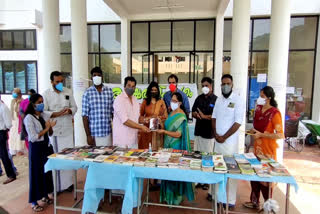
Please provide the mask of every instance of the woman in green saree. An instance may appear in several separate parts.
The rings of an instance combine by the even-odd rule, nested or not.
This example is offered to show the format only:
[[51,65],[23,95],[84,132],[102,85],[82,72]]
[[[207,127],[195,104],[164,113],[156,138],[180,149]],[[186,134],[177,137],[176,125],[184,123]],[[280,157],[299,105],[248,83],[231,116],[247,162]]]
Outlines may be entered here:
[[[181,150],[186,150],[191,151],[189,134],[188,123],[183,104],[181,94],[176,92],[172,96],[170,106],[172,110],[164,124],[164,129],[157,130],[159,134],[164,134],[164,148],[171,148]],[[171,205],[179,205],[183,200],[184,196],[187,196],[188,200],[190,201],[194,200],[194,188],[192,183],[188,182],[162,181],[161,183],[160,198],[160,202],[164,201]]]

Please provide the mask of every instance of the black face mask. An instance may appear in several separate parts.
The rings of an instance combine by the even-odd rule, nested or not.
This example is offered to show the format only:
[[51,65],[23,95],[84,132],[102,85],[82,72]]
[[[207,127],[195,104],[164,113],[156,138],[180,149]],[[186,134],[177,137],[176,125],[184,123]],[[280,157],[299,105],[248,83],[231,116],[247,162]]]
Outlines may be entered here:
[[232,91],[232,89],[230,92],[226,94],[222,93],[222,95],[226,98],[227,98],[231,95]]
[[157,98],[158,97],[158,93],[156,92],[151,92],[151,97],[153,98]]

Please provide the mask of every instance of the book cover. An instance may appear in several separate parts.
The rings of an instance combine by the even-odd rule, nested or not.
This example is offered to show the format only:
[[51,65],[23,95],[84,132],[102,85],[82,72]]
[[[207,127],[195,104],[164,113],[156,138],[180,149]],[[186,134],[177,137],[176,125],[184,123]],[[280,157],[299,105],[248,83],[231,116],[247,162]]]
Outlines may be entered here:
[[252,175],[256,174],[255,173],[254,170],[251,166],[250,164],[238,164],[241,172],[241,174]]
[[152,131],[154,131],[158,130],[160,126],[160,122],[158,118],[151,118],[150,121],[149,125],[149,129]]
[[249,162],[245,157],[243,154],[234,154],[234,157],[237,163],[240,164],[248,164]]
[[230,172],[228,173],[236,174],[240,174],[241,172],[236,161],[233,157],[234,156],[224,156],[224,160],[227,166],[228,171]]
[[104,162],[111,163],[115,161],[118,157],[119,156],[110,155],[112,156],[110,156],[104,160]]
[[101,163],[104,162],[105,159],[109,157],[108,155],[100,155],[96,157],[93,161],[93,162],[97,162]]
[[214,166],[213,157],[208,155],[203,155],[202,158],[202,168],[212,168],[212,170]]

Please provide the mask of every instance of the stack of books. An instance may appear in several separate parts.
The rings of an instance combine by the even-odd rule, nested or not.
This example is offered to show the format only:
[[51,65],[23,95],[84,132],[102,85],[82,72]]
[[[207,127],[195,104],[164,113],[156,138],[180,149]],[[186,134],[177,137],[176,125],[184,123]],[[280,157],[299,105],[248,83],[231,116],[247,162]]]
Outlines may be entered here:
[[264,155],[257,155],[258,160],[262,163],[260,164],[269,163],[275,162],[276,161],[272,159],[267,157]]
[[271,166],[270,170],[271,168],[270,174],[274,176],[290,176],[290,174],[286,168],[281,164],[277,162],[272,162],[274,163],[269,163],[270,167]]
[[236,161],[233,156],[224,156],[224,160],[227,166],[228,172],[232,174],[240,174],[241,172]]
[[249,164],[249,162],[245,157],[243,154],[234,154],[234,157],[237,163],[240,164]]
[[271,172],[270,167],[267,163],[263,163],[261,168],[254,168],[255,173],[260,177],[272,177],[270,173]]
[[213,156],[214,168],[214,172],[217,173],[227,173],[227,167],[225,162],[224,161],[223,155],[215,155]]
[[190,164],[191,160],[192,159],[188,158],[181,157],[179,160],[179,168],[182,169],[190,169]]
[[252,168],[250,164],[246,163],[248,164],[245,164],[241,163],[243,164],[238,164],[241,172],[241,174],[250,175],[255,175],[254,169]]
[[168,167],[171,168],[179,168],[179,162],[180,164],[179,157],[180,156],[172,156],[174,154],[174,152],[169,159],[168,162]]
[[201,170],[202,160],[200,159],[191,159],[190,164],[190,169],[195,170]]
[[262,168],[262,164],[261,163],[256,157],[253,153],[245,153],[244,155],[245,157],[249,162],[252,168],[257,168],[261,169]]
[[156,166],[158,159],[157,158],[149,157],[145,162],[145,166],[148,167],[156,167]]
[[214,167],[213,156],[209,155],[202,155],[202,171],[211,172],[212,172]]

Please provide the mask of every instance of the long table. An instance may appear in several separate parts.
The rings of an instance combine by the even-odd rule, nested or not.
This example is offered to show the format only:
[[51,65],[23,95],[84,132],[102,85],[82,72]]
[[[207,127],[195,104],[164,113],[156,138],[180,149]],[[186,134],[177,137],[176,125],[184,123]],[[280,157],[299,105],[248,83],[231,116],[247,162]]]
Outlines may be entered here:
[[[287,183],[289,185],[294,185],[298,189],[297,183],[293,177],[275,176],[271,178],[261,178],[257,176],[251,176],[239,174],[221,174],[209,172],[205,172],[198,170],[187,170],[181,169],[140,167],[117,164],[101,163],[90,162],[86,161],[52,158],[48,160],[45,166],[45,170],[48,171],[52,170],[54,175],[56,170],[76,170],[82,168],[87,169],[87,175],[85,183],[84,192],[83,204],[81,212],[84,214],[88,212],[96,213],[100,202],[104,195],[104,189],[117,189],[124,190],[125,193],[122,208],[122,214],[132,214],[133,208],[136,207],[139,214],[141,205],[159,205],[161,204],[149,203],[148,201],[141,203],[141,198],[143,185],[141,181],[144,179],[155,179],[203,183],[214,184],[219,184],[219,189],[218,193],[219,197],[227,197],[226,192],[227,184],[228,179],[253,180],[259,181]],[[57,206],[56,201],[56,196],[55,194],[54,205],[54,212],[58,209],[73,210],[61,206]],[[213,212],[217,210],[214,203],[214,208],[209,210]],[[191,207],[183,207],[187,209]]]

